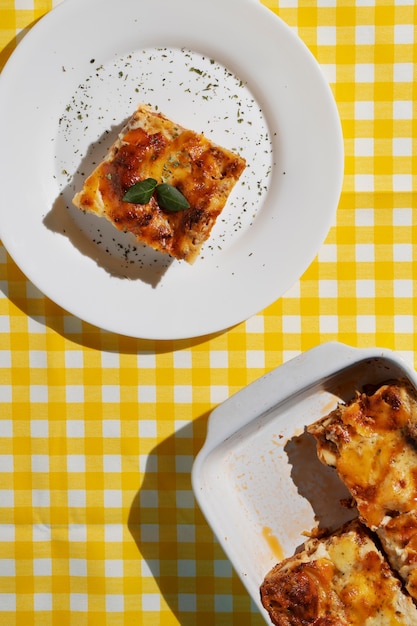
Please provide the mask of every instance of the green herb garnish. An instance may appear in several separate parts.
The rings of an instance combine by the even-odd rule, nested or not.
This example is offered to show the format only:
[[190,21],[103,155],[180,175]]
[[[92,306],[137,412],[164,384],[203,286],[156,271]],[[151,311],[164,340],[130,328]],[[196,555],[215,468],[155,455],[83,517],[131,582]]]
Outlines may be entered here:
[[156,192],[158,203],[161,207],[170,211],[175,212],[183,210],[189,208],[190,205],[182,193],[175,187],[166,183],[162,183],[156,186]]
[[160,207],[169,211],[175,212],[187,209],[190,205],[182,193],[175,187],[167,183],[162,183],[158,184],[156,180],[152,178],[148,178],[140,181],[129,188],[123,197],[123,201],[138,204],[145,204],[149,202],[154,193],[156,193],[157,200]]
[[137,204],[145,204],[149,202],[152,196],[155,191],[157,185],[157,181],[151,177],[146,179],[138,182],[129,188],[123,197],[123,201],[132,203]]

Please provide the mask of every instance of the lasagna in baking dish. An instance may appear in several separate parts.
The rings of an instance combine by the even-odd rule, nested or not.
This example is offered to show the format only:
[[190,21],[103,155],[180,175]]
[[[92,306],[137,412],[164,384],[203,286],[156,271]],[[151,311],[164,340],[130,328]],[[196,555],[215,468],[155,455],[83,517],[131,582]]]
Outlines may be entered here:
[[300,552],[276,565],[265,577],[260,590],[262,604],[268,612],[272,623],[278,626],[410,626],[417,624],[417,610],[409,595],[403,592],[401,584],[375,543],[370,532],[356,519],[329,536],[307,540]]
[[403,579],[410,594],[417,600],[417,399],[415,390],[406,382],[399,381],[382,385],[368,393],[357,393],[355,398],[348,404],[341,404],[327,416],[310,426],[308,430],[316,439],[318,456],[323,463],[335,468],[339,476],[350,492],[357,507],[360,518],[367,527],[376,532],[392,565]]
[[318,456],[323,463],[335,467],[339,476],[354,498],[362,520],[366,525],[375,530],[380,526],[386,515],[397,515],[408,511],[416,506],[417,500],[417,399],[414,391],[408,384],[394,383],[380,386],[373,394],[359,393],[350,404],[341,404],[327,416],[310,426],[307,430],[316,438]]
[[393,517],[387,516],[381,525],[377,530],[377,534],[392,566],[398,573],[405,583],[406,589],[417,602],[417,510],[413,510]]
[[240,177],[246,165],[245,161],[240,155],[214,144],[203,135],[182,127],[148,106],[140,105],[117,138],[104,159],[85,181],[83,187],[73,198],[74,205],[80,209],[107,218],[117,229],[131,233],[141,242],[159,251],[191,263],[198,257],[203,243],[207,240],[218,217],[223,210],[234,186]]

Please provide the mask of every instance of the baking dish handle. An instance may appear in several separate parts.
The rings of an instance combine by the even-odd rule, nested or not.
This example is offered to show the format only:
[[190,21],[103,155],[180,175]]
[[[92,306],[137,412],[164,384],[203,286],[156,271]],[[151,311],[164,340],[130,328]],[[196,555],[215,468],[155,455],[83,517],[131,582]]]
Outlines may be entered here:
[[328,377],[362,359],[392,355],[389,350],[374,348],[359,349],[337,342],[327,342],[309,350],[284,363],[263,376],[229,398],[213,410],[209,418],[206,441],[203,448],[212,448],[229,437],[252,420],[254,415],[259,415],[266,412],[274,406],[302,390]]

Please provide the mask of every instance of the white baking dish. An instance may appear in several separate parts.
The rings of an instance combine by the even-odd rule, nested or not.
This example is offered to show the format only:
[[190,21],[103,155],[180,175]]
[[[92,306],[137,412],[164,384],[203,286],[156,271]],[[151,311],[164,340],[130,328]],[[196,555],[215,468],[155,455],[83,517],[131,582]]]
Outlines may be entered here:
[[340,500],[348,495],[332,469],[322,466],[317,459],[315,442],[305,431],[306,426],[328,413],[341,401],[347,401],[366,384],[377,384],[392,378],[406,378],[417,388],[417,374],[403,359],[391,351],[377,348],[365,349],[352,348],[340,343],[326,343],[299,356],[275,369],[228,399],[210,414],[206,442],[195,460],[192,472],[193,489],[199,505],[223,548],[267,623],[269,619],[260,602],[259,588],[265,574],[280,559],[291,555],[306,540],[302,533],[318,526],[333,529],[355,514],[340,505]]

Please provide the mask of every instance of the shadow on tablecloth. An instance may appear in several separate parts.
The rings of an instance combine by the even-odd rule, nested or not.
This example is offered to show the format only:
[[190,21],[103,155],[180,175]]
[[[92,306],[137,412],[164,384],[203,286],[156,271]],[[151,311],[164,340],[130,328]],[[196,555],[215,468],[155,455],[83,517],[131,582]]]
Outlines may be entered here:
[[265,624],[198,507],[193,495],[191,483],[191,470],[194,458],[205,441],[208,412],[178,430],[153,449],[148,456],[143,482],[132,504],[128,521],[128,527],[143,559],[142,576],[145,569],[155,581],[165,602],[182,626],[206,626],[210,624],[229,626],[234,623],[243,626],[260,626]]

